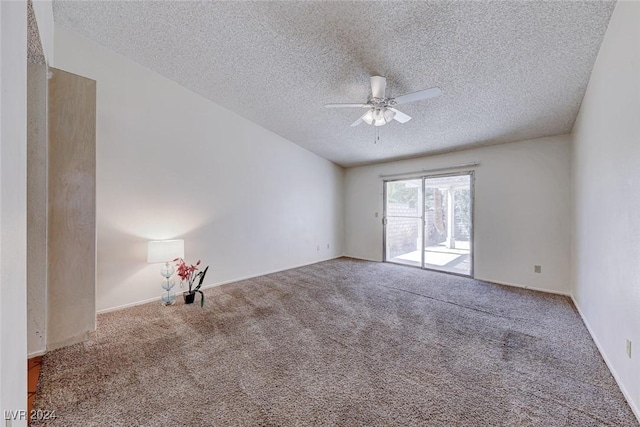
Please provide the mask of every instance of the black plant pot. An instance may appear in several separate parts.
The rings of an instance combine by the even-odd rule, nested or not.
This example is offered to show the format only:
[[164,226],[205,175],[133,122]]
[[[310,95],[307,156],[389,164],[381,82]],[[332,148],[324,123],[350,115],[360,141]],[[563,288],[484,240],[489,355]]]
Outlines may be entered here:
[[190,304],[194,303],[195,297],[195,293],[184,292],[183,294],[184,298],[185,304]]

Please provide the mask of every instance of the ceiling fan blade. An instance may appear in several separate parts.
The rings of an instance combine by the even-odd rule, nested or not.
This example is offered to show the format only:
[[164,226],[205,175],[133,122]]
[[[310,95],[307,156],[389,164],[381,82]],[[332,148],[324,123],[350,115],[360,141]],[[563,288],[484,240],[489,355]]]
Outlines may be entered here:
[[396,105],[398,105],[416,101],[422,100],[439,96],[442,92],[441,88],[435,87],[433,88],[427,89],[404,95],[395,98]]
[[368,107],[368,105],[367,104],[357,103],[336,103],[332,104],[327,104],[323,106],[326,108],[350,108],[352,107],[357,108],[361,108]]
[[372,91],[372,98],[380,98],[384,99],[385,95],[386,85],[386,78],[381,76],[371,76],[370,79]]
[[364,121],[365,120],[363,120],[366,115],[370,113],[369,112],[368,110],[367,112],[360,117],[360,118],[350,125],[352,127],[354,127],[358,125]]
[[411,117],[404,113],[394,108],[388,108],[395,113],[393,119],[401,123],[405,123],[412,119],[411,118]]

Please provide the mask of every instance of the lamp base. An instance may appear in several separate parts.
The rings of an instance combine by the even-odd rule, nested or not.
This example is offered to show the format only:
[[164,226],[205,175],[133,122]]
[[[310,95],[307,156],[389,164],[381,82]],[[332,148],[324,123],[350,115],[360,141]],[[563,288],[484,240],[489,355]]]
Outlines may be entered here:
[[163,306],[167,306],[174,305],[175,303],[176,296],[174,291],[168,288],[167,292],[162,294],[161,297],[161,301]]
[[161,300],[163,305],[167,306],[175,304],[175,293],[172,289],[175,285],[175,281],[170,277],[174,272],[173,266],[167,261],[161,271],[161,275],[166,278],[165,279],[162,284],[162,288],[167,292],[161,295]]

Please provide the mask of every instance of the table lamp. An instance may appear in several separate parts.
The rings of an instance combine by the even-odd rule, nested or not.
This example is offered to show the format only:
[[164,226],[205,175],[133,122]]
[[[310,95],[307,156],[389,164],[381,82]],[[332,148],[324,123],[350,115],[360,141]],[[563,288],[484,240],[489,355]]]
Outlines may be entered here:
[[162,283],[162,288],[167,292],[162,294],[161,299],[164,306],[175,304],[175,292],[171,290],[175,285],[175,280],[171,277],[175,270],[172,262],[177,258],[184,258],[184,240],[180,239],[178,240],[148,241],[148,263],[163,263],[160,274],[165,278]]

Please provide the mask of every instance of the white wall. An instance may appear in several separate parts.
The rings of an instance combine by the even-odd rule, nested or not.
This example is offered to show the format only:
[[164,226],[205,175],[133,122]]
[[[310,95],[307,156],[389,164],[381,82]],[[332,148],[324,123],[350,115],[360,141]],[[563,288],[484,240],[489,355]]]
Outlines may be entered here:
[[42,64],[28,63],[27,68],[27,252],[28,263],[27,268],[27,344],[29,357],[36,355],[44,354],[46,349],[47,335],[47,222],[48,215],[47,198],[47,84],[47,66]]
[[160,265],[146,265],[146,243],[151,239],[185,238],[186,261],[201,260],[210,267],[205,284],[215,284],[312,263],[343,255],[343,169],[180,86],[175,83],[60,26],[55,26],[56,67],[97,80],[97,158],[98,310],[104,310],[158,297],[161,292]]
[[[47,133],[47,70],[45,65],[28,64],[27,100],[28,141],[27,168],[28,179],[27,186],[27,257],[29,261],[27,275],[27,345],[28,357],[44,354],[46,349],[47,335],[47,250],[46,232],[47,214],[46,204],[47,200],[46,159]],[[51,0],[33,0],[33,7],[43,52],[47,64],[53,64],[53,6]]]
[[[477,161],[481,164],[475,168],[474,242],[475,278],[569,294],[570,270],[570,149],[569,136],[560,136],[462,151],[448,154],[347,169],[345,177],[345,200],[346,255],[377,261],[382,259],[382,236],[383,184],[379,174],[392,174],[444,167]],[[534,265],[542,265],[542,273],[534,274]]]
[[[573,295],[582,314],[611,369],[640,419],[640,394],[640,286],[640,2],[618,1],[599,52],[579,114],[573,130],[573,152],[575,196],[574,213],[575,217],[574,244]],[[632,340],[632,360],[626,356],[626,339]]]
[[[27,22],[27,2],[0,2],[0,409],[4,418],[4,411],[26,410],[27,396],[26,360],[27,356],[26,287],[26,136]],[[26,419],[13,421],[13,426],[26,426]]]
[[[47,217],[46,212],[47,195],[46,180],[47,171],[46,164],[47,129],[47,71],[45,65],[28,64],[28,140],[28,162],[27,171],[29,178],[27,185],[28,197],[27,202],[28,216],[27,223],[28,233],[27,256],[29,260],[27,275],[28,284],[27,293],[27,344],[29,357],[43,354],[46,350],[47,332],[47,280],[46,273],[47,269],[46,258],[47,253],[46,234]],[[41,43],[47,65],[53,65],[54,20],[52,0],[33,0],[33,7]]]

